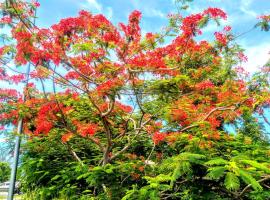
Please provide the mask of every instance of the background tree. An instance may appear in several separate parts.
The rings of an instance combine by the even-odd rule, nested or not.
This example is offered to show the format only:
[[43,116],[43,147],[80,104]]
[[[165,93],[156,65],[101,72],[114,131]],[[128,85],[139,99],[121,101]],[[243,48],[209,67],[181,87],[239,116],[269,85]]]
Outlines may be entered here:
[[7,181],[8,181],[10,175],[11,169],[9,165],[9,163],[5,162],[0,162],[0,181],[1,183]]

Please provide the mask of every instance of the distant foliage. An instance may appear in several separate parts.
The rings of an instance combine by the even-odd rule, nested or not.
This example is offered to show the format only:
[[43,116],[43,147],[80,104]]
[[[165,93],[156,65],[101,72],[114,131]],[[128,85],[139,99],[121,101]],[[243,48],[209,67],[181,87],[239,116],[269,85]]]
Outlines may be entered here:
[[11,169],[9,163],[5,162],[0,162],[0,183],[4,182],[9,180],[10,172],[11,174]]

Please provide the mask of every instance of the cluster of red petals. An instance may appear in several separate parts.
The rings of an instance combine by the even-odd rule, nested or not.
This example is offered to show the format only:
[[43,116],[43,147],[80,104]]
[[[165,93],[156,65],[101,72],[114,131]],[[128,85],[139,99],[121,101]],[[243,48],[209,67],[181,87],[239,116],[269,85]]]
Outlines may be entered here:
[[48,134],[53,127],[53,123],[49,121],[46,121],[40,118],[36,121],[37,124],[35,132],[36,135],[43,133],[41,134]]
[[228,42],[228,40],[226,34],[219,32],[215,32],[214,34],[216,39],[218,42],[220,44],[224,46],[226,46]]
[[230,26],[225,26],[223,30],[226,32],[228,32],[232,30],[232,27]]
[[4,54],[5,50],[7,47],[5,46],[1,47],[0,48],[0,56],[2,56]]
[[210,89],[215,87],[215,86],[210,80],[207,80],[203,81],[197,84],[196,83],[196,87],[195,85],[196,89],[201,90],[205,90],[210,88]]
[[247,105],[249,107],[253,107],[254,103],[255,103],[255,99],[254,98],[250,98],[245,101],[245,105]]
[[221,125],[221,122],[220,121],[215,118],[217,117],[209,117],[207,120],[210,124],[213,129],[215,129]]
[[23,81],[24,79],[25,81],[25,76],[23,74],[19,74],[17,75],[13,75],[9,77],[9,80],[16,84],[17,84]]
[[1,18],[0,19],[0,24],[8,24],[12,22],[12,18],[8,16],[6,16]]
[[263,20],[267,22],[270,22],[270,15],[261,15],[263,16],[259,16],[258,18]]
[[38,135],[39,134],[48,134],[53,127],[53,122],[57,120],[56,114],[64,107],[54,102],[49,102],[47,103],[42,105],[39,110],[37,115],[36,122],[36,129],[34,133],[34,134]]
[[122,86],[124,82],[123,80],[117,78],[113,78],[115,79],[107,80],[107,81],[103,83],[98,86],[97,86],[96,90],[97,89],[98,94],[103,95],[112,90],[117,88],[118,87]]
[[128,113],[132,112],[133,108],[131,106],[127,105],[125,105],[117,101],[115,103],[115,107],[126,113]]
[[61,137],[61,140],[65,143],[69,141],[73,136],[73,133],[69,132],[65,134]]
[[79,134],[83,137],[92,136],[96,133],[98,127],[97,125],[92,123],[87,123],[89,124],[78,124],[77,126],[77,130]]
[[[164,49],[157,49],[154,51],[147,51],[149,52],[139,54],[134,57],[127,60],[127,62],[129,65],[131,69],[139,70],[142,69],[147,69],[151,70],[151,69],[155,70],[160,69],[165,69],[167,68],[166,64],[164,60],[165,54],[166,56]],[[159,73],[161,73],[160,70]]]
[[200,13],[196,14],[194,14],[186,17],[183,19],[181,27],[180,27],[183,32],[183,35],[188,36],[186,37],[193,36],[197,33],[198,33],[198,26],[199,22],[203,19],[204,15]]
[[152,139],[155,145],[156,144],[157,145],[158,144],[163,141],[164,141],[167,136],[167,134],[165,133],[159,132],[155,132],[152,137]]
[[40,6],[40,3],[38,1],[34,0],[32,2],[32,3],[36,8]]
[[19,92],[18,94],[17,90],[13,89],[6,89],[0,88],[0,100],[12,98],[18,98]]
[[126,37],[132,40],[139,41],[141,36],[140,30],[141,31],[139,24],[141,17],[141,12],[140,12],[136,10],[132,12],[129,17],[129,21],[128,25],[125,25],[122,23],[119,24],[120,27],[125,34]]
[[249,72],[246,70],[241,66],[236,66],[238,67],[235,67],[234,71],[235,69],[235,71],[238,75],[242,75],[246,76],[249,75]]
[[243,62],[247,62],[248,61],[248,57],[243,53],[241,52],[240,51],[237,55],[239,59]]
[[186,120],[188,117],[188,115],[186,111],[182,109],[173,109],[171,115],[172,113],[173,119],[173,120],[182,122]]
[[69,71],[71,72],[68,72],[65,76],[66,79],[71,80],[75,80],[79,78],[80,76],[77,72],[73,71]]
[[209,8],[204,11],[204,14],[208,14],[209,15],[213,18],[216,19],[218,18],[227,19],[227,14],[222,10],[218,8],[210,8],[212,7]]

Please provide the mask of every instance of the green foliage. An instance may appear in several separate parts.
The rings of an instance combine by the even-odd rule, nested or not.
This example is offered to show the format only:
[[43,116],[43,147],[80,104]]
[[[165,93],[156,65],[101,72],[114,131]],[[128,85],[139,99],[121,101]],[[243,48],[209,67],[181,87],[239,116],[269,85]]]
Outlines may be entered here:
[[3,182],[8,181],[9,179],[9,178],[11,171],[10,164],[6,162],[0,162],[0,183]]
[[225,177],[225,179],[224,183],[225,187],[229,190],[238,190],[240,187],[240,183],[239,179],[234,173],[230,172],[228,172]]

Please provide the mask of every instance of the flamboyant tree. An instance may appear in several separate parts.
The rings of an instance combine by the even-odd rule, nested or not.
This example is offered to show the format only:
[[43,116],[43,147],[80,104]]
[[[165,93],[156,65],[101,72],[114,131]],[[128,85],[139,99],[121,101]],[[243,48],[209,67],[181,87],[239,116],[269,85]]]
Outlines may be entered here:
[[[196,195],[220,195],[220,197],[243,198],[250,189],[261,191],[270,186],[261,184],[269,180],[269,145],[263,138],[263,132],[256,126],[233,135],[227,133],[224,128],[225,124],[233,123],[240,119],[246,120],[252,118],[253,113],[263,114],[263,110],[270,104],[269,93],[269,66],[265,66],[262,73],[251,79],[241,66],[247,59],[237,44],[229,26],[218,28],[222,30],[214,33],[215,41],[211,42],[197,39],[209,22],[228,19],[226,13],[219,8],[208,8],[200,13],[184,16],[177,14],[169,16],[170,24],[164,33],[148,33],[142,36],[140,25],[141,14],[138,10],[131,13],[127,23],[120,23],[116,27],[104,15],[94,15],[87,11],[80,11],[77,17],[66,18],[48,28],[37,27],[33,21],[39,3],[18,0],[1,3],[2,14],[1,23],[10,27],[11,37],[2,36],[4,42],[0,50],[1,62],[0,81],[19,85],[28,79],[28,84],[23,90],[25,101],[19,90],[4,88],[0,90],[2,112],[0,118],[3,125],[12,124],[16,126],[19,119],[23,119],[23,132],[29,144],[38,144],[35,151],[43,155],[50,150],[49,143],[59,142],[67,149],[65,154],[53,151],[55,155],[71,157],[83,167],[88,166],[86,171],[79,179],[87,177],[90,196],[99,198],[119,199],[119,195],[125,199],[165,199],[182,198],[186,195]],[[269,28],[269,16],[262,16],[258,25],[266,32]],[[26,65],[31,65],[29,73],[24,71]],[[49,181],[59,179],[59,174]],[[161,44],[166,38],[169,42]],[[122,189],[117,189],[120,183]]]

